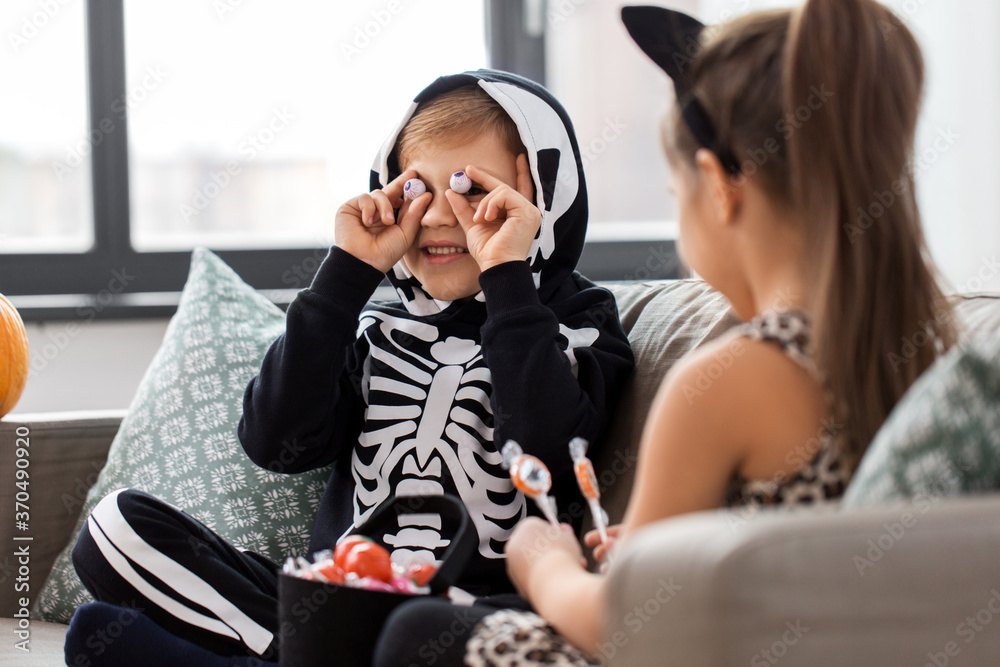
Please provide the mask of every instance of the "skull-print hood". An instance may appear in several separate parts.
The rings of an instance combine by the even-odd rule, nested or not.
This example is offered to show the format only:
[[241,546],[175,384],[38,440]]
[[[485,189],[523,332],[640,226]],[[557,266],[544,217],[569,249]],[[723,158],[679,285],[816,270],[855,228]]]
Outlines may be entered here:
[[[399,134],[421,103],[461,86],[477,84],[501,105],[514,121],[526,150],[536,194],[535,204],[542,214],[541,226],[529,253],[529,263],[543,304],[557,291],[559,284],[571,276],[581,255],[585,239],[588,213],[586,188],[580,153],[570,119],[560,103],[545,89],[531,81],[510,73],[481,69],[458,74],[440,77],[417,95],[402,119],[384,143],[371,170],[370,185],[372,190],[382,188],[401,173],[394,148]],[[444,311],[454,312],[462,309],[459,304],[433,299],[424,291],[420,283],[400,261],[387,275],[407,311],[420,317]],[[474,300],[481,309],[483,296],[480,292]]]

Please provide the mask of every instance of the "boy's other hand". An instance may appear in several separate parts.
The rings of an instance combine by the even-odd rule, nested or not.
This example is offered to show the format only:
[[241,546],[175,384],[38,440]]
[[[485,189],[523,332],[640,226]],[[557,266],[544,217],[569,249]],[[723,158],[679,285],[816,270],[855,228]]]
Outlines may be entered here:
[[489,191],[474,210],[465,197],[451,190],[445,191],[445,195],[465,233],[468,250],[483,271],[505,262],[526,260],[533,241],[541,223],[541,213],[532,203],[533,189],[527,156],[521,153],[516,159],[517,185],[516,189],[487,172],[473,165],[467,166],[466,173],[474,181]]
[[[335,237],[337,246],[384,273],[389,271],[411,246],[418,231],[421,219],[432,197],[431,193],[427,192],[413,200],[403,200],[403,187],[406,181],[417,176],[416,170],[407,170],[382,189],[363,194],[348,201],[338,209],[335,220]],[[399,221],[395,219],[394,209],[399,209]]]

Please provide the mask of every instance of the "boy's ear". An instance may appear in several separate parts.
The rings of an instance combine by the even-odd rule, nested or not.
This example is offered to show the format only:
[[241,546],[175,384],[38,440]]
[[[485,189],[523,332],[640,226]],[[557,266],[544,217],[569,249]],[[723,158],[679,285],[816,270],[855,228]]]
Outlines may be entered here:
[[702,148],[696,152],[695,160],[702,183],[720,222],[727,226],[735,222],[739,214],[744,195],[742,187],[746,180],[742,175],[734,177],[721,163],[717,156],[710,150]]
[[517,175],[517,188],[518,192],[534,205],[536,203],[535,194],[534,180],[531,173],[528,159],[526,153],[521,153],[515,157],[515,167]]

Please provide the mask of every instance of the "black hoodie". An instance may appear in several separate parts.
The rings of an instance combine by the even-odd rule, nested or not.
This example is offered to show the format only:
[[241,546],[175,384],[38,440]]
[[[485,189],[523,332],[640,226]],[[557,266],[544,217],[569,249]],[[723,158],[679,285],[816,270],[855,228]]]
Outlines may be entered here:
[[[329,548],[391,495],[446,492],[463,498],[479,536],[479,547],[459,585],[478,595],[511,591],[502,560],[505,541],[519,519],[538,510],[513,488],[498,451],[511,438],[551,467],[558,510],[577,526],[584,505],[572,477],[568,441],[577,435],[597,443],[633,358],[612,295],[574,271],[586,236],[587,200],[580,154],[570,121],[561,105],[542,87],[509,73],[481,70],[439,78],[419,94],[377,156],[370,178],[371,190],[382,188],[400,173],[394,150],[398,134],[420,103],[462,85],[478,84],[513,118],[527,152],[542,221],[527,262],[506,262],[480,274],[481,293],[463,303],[433,300],[400,261],[388,275],[400,301],[368,302],[384,274],[334,246],[309,286],[288,306],[286,330],[269,348],[260,371],[246,389],[238,435],[249,457],[263,467],[292,474],[334,464],[316,519],[310,550]],[[438,533],[440,517],[417,515],[386,539],[395,559],[439,557],[449,541]]]

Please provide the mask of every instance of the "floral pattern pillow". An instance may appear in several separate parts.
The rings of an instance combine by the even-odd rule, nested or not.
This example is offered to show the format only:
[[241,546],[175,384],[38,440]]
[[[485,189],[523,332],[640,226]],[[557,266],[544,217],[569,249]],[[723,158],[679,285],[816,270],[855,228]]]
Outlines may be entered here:
[[919,499],[928,500],[959,495],[1000,491],[1000,336],[962,344],[952,349],[921,376],[899,402],[875,437],[845,495],[844,509],[855,509],[892,503],[904,503]]

